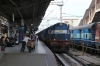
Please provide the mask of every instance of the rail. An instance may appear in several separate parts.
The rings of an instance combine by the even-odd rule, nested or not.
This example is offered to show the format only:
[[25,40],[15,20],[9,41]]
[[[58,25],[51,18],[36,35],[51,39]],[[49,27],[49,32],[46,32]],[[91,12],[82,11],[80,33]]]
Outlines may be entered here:
[[85,63],[81,60],[80,60],[75,56],[69,52],[70,53],[66,53],[77,61],[79,62],[84,66],[89,66],[89,65]]
[[[55,54],[59,60],[61,61],[61,63],[63,63],[63,66],[90,66],[81,60],[77,58],[77,57],[70,53],[67,53],[67,54],[61,54],[61,55],[60,54]],[[65,56],[65,57],[62,57],[62,56]],[[66,58],[67,58],[67,59]],[[65,59],[66,59],[66,60]]]

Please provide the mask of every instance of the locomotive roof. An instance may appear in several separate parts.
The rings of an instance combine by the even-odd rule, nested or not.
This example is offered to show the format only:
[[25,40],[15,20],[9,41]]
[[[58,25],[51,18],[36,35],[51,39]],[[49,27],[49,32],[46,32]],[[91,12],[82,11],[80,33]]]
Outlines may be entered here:
[[71,30],[80,29],[86,28],[90,28],[96,23],[92,23],[88,24],[75,27],[68,28]]
[[[58,24],[59,24],[61,23],[57,23],[55,24],[50,26],[40,31],[36,32],[36,34],[41,32],[45,30]],[[63,23],[61,24],[65,24],[67,23]]]

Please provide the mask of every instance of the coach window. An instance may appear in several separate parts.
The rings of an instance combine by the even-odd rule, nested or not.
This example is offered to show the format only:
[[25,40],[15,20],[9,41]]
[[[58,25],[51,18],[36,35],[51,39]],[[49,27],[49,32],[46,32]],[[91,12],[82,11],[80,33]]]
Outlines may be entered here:
[[85,34],[83,34],[84,39],[85,38]]
[[81,34],[82,30],[80,28],[79,32],[80,30],[80,37],[81,39]]
[[88,37],[88,39],[91,39],[92,37],[90,33],[91,33],[91,29],[88,29],[88,34],[89,32]]
[[73,33],[73,29],[71,32]]
[[86,37],[87,39],[87,35],[86,33]]
[[89,34],[90,33],[90,29],[88,29]]
[[72,34],[70,34],[72,39],[73,39],[73,30],[69,32]]

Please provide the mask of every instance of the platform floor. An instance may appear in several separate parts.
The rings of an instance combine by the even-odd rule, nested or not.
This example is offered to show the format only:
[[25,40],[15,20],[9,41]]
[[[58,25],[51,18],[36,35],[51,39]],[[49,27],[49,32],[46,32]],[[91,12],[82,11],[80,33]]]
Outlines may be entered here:
[[57,66],[57,63],[55,58],[53,54],[42,42],[38,41],[39,42],[35,42],[35,48],[36,48],[34,52],[30,53],[29,54],[28,50],[26,46],[24,54],[23,52],[20,52],[21,44],[20,45],[16,45],[13,47],[8,47],[7,46],[6,51],[0,52],[0,66]]

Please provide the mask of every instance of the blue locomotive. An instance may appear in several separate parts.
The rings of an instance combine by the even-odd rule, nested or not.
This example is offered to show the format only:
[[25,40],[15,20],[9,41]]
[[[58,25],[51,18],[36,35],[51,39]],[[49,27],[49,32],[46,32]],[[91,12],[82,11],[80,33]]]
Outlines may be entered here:
[[[70,40],[74,41],[75,44],[80,45],[80,42],[83,42],[85,47],[86,46],[96,49],[99,49],[100,50],[100,23],[99,22],[97,23],[91,23],[89,24],[76,27],[74,27],[70,28]],[[100,51],[99,51],[99,52],[100,52]]]
[[69,43],[70,43],[69,41],[70,37],[69,30],[69,26],[67,24],[63,23],[57,23],[49,27],[38,33],[36,34],[40,37],[38,38],[46,43],[44,44],[48,44],[46,45],[49,46],[52,51],[57,52],[55,51],[60,52],[64,52],[62,51],[67,52],[68,52],[69,48]]

